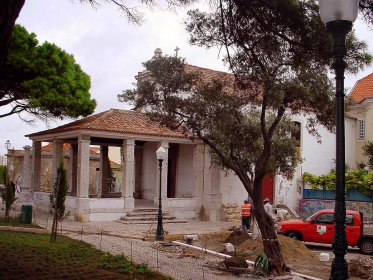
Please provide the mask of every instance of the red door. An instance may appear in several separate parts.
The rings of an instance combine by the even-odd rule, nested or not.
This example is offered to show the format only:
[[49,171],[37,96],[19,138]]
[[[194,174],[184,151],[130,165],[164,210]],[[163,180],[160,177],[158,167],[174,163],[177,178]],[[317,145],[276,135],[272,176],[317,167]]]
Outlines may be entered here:
[[268,174],[264,176],[262,184],[262,199],[267,198],[269,198],[271,204],[273,204],[274,200],[274,175]]

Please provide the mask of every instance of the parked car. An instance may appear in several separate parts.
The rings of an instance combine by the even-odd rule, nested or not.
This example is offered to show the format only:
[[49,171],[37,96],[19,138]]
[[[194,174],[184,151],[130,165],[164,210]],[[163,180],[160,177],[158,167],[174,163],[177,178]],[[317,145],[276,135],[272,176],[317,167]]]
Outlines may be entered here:
[[[299,240],[307,242],[312,242],[328,244],[332,244],[335,231],[335,225],[334,210],[330,209],[324,209],[326,210],[321,210],[307,218],[303,220],[291,220],[280,222],[279,221],[277,229],[278,233]],[[346,236],[348,245],[354,247],[359,247],[361,252],[365,254],[373,254],[373,234],[365,232],[364,233],[363,214],[358,211],[346,210]]]

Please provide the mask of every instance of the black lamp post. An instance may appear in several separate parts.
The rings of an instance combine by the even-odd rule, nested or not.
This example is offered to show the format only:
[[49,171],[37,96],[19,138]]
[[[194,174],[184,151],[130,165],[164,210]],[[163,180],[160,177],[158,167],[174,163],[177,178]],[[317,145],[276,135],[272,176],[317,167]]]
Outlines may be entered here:
[[165,240],[164,239],[163,221],[162,206],[162,164],[165,159],[166,155],[166,150],[161,146],[156,152],[157,159],[159,164],[159,173],[160,171],[159,178],[159,189],[158,206],[157,223],[157,227],[155,239],[161,241]]
[[348,269],[345,257],[348,248],[345,230],[346,209],[345,200],[345,137],[344,114],[344,71],[347,65],[344,59],[346,52],[346,35],[352,29],[352,24],[357,18],[359,0],[319,0],[320,12],[321,19],[326,25],[326,29],[332,36],[332,53],[334,60],[332,66],[335,72],[336,80],[336,173],[336,188],[335,211],[335,218],[336,224],[335,229],[335,233],[333,241],[333,252],[335,256],[332,264],[330,280],[348,279]]

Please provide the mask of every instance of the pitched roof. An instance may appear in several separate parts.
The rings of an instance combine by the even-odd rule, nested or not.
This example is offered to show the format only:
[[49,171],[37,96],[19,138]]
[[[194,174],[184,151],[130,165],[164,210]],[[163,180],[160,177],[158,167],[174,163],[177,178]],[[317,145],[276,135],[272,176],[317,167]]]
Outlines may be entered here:
[[145,114],[137,111],[133,111],[116,109],[110,109],[110,110],[99,113],[55,128],[31,134],[25,136],[29,137],[45,135],[54,133],[58,133],[77,130],[87,130],[102,131],[124,133],[139,135],[184,138],[186,137],[180,132],[172,130],[152,120]]
[[363,78],[358,81],[357,82],[352,90],[352,92],[351,96],[355,102],[360,102],[367,98],[372,97],[373,97],[373,73]]

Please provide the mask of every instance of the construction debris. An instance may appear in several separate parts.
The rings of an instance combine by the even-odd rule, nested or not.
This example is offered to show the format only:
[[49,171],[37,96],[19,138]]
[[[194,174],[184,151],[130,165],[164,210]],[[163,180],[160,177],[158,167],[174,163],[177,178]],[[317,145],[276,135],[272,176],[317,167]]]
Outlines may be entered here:
[[358,257],[358,258],[350,260],[348,265],[349,269],[349,273],[350,277],[357,277],[360,279],[365,279],[372,280],[373,278],[373,257],[367,258],[369,259],[365,258]]

